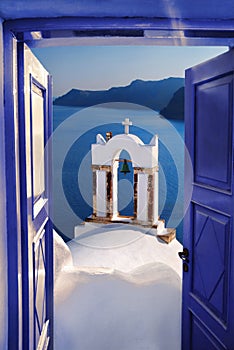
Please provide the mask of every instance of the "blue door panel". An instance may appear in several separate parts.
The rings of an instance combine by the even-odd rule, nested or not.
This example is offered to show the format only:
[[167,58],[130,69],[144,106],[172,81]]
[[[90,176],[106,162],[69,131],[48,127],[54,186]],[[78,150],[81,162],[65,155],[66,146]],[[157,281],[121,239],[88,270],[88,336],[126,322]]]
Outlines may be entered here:
[[[193,166],[193,175],[185,166],[185,199],[191,203],[184,219],[184,246],[189,250],[188,271],[183,273],[183,297],[182,350],[234,349],[234,245],[233,222],[234,211],[233,172],[233,141],[234,95],[233,87],[234,81],[234,49],[226,53],[186,71],[185,128],[185,140]],[[187,198],[189,193],[193,193],[191,198]]]
[[40,336],[42,332],[43,326],[46,321],[46,284],[45,275],[44,271],[46,271],[46,267],[45,244],[45,229],[43,228],[41,232],[39,231],[37,236],[33,243],[33,263],[34,267],[33,272],[34,303],[34,344],[38,344]]
[[211,81],[200,84],[196,86],[196,108],[195,131],[197,129],[195,143],[195,181],[201,183],[230,191],[231,185],[232,163],[231,165],[232,153],[232,149],[231,145],[232,139],[232,106],[230,103],[230,98],[232,95],[233,74],[230,74],[223,78],[218,78]]
[[191,346],[192,344],[191,350],[224,350],[227,348],[217,340],[195,317],[193,317],[192,322],[192,331]]
[[194,223],[193,262],[193,267],[194,271],[192,274],[193,278],[192,283],[192,291],[195,296],[200,299],[205,308],[209,308],[219,319],[226,323],[227,319],[228,293],[227,295],[228,277],[228,268],[230,261],[226,252],[229,252],[230,224],[230,219],[226,216],[209,209],[209,210],[200,206],[195,205],[194,210]]

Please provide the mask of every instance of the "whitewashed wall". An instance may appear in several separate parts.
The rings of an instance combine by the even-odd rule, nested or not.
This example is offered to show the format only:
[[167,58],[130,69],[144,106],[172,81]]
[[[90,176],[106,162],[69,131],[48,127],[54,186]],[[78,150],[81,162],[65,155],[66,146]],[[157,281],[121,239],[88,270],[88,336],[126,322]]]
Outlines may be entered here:
[[137,167],[152,168],[158,165],[157,136],[155,135],[149,145],[145,145],[140,138],[135,135],[131,134],[119,134],[110,139],[107,143],[103,144],[98,143],[96,144],[92,144],[92,164],[101,165],[112,165],[113,159],[118,157],[121,151],[121,150],[125,149],[129,154],[133,163],[133,167]]
[[144,222],[147,222],[148,218],[148,194],[147,190],[148,184],[148,174],[143,173],[139,173],[138,176],[138,185],[137,193],[138,191],[137,206],[138,209],[137,214],[137,220]]
[[106,173],[107,172],[98,170],[96,174],[97,176],[97,191],[96,202],[97,216],[101,217],[105,217],[106,215]]
[[4,130],[4,114],[3,81],[3,35],[2,20],[0,17],[0,279],[1,283],[0,296],[0,349],[7,349],[7,256],[6,221],[6,202],[5,179],[5,153]]

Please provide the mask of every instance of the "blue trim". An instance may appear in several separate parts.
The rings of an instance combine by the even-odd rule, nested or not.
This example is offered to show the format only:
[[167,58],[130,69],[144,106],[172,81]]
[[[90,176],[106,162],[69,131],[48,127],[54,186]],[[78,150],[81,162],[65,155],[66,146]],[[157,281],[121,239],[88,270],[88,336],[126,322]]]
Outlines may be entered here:
[[[52,224],[49,220],[45,226],[45,266],[45,288],[46,310],[45,321],[49,319],[50,349],[53,349],[53,278],[53,247]],[[49,80],[46,88],[38,82],[31,74],[30,76],[30,88],[34,84],[41,89],[43,95],[44,133],[44,146],[46,146],[47,141],[52,131],[51,121],[52,119],[52,99],[51,90],[49,86],[51,80]],[[44,206],[37,217],[33,217],[33,225],[35,230],[38,231],[41,227],[46,217],[50,216],[50,211],[52,196],[50,193],[52,194],[51,169],[52,166],[50,154],[45,154],[45,191],[46,197],[48,196],[49,203],[46,204],[48,207],[46,211]],[[35,200],[33,192],[33,130],[32,107],[32,102],[31,100],[30,110],[31,136],[30,134],[31,146],[31,167],[32,189],[32,209],[35,203]],[[36,349],[36,332],[37,316],[35,288],[34,289],[34,349]],[[34,278],[35,276],[35,270],[34,272]],[[32,97],[32,90],[31,95]]]
[[16,174],[15,141],[14,109],[13,82],[13,39],[12,34],[4,28],[4,93],[5,107],[4,112],[6,117],[5,120],[5,137],[6,177],[6,204],[7,226],[7,235],[8,273],[8,349],[13,350],[17,349],[19,340],[18,329],[19,318],[18,311],[19,306],[18,301],[18,236],[17,213]]
[[[46,308],[45,321],[49,319],[49,330],[50,342],[49,348],[53,350],[53,297],[54,299],[53,290],[53,240],[52,223],[49,219],[45,226],[45,266],[45,290]],[[40,229],[46,217],[50,216],[50,210],[52,206],[51,202],[52,200],[52,160],[51,147],[45,149],[48,151],[45,155],[45,195],[48,199],[47,210],[43,207],[39,214],[33,220],[33,226],[36,231]],[[46,87],[42,86],[31,74],[30,78],[32,88],[32,83],[39,87],[42,91],[43,95],[44,112],[44,146],[46,146],[47,141],[52,132],[52,103],[51,80],[48,76],[48,82]],[[36,302],[36,296],[34,293],[34,348],[36,348],[36,321],[37,317]],[[33,156],[32,139],[33,135],[33,130],[32,109],[30,110],[31,134],[31,156]],[[31,159],[31,176],[33,179],[33,157]],[[33,193],[33,186],[32,188],[32,202],[35,200]],[[31,203],[34,205],[35,201]],[[35,294],[35,287],[34,292]]]
[[[194,87],[192,84],[191,69],[188,69],[185,73],[185,90],[186,94],[184,104],[185,102],[185,142],[188,152],[188,154],[185,153],[185,158],[184,185],[184,198],[186,204],[191,199],[186,197],[190,192],[193,180],[189,171],[190,167],[190,158],[193,164],[194,158],[194,150],[193,146],[194,136],[194,121],[193,117],[194,111],[191,105],[190,101],[195,99],[195,94]],[[186,349],[188,344],[190,343],[190,333],[192,322],[191,314],[188,309],[183,306],[188,305],[189,297],[187,291],[191,289],[191,273],[183,272],[182,301],[182,317],[183,323],[181,328],[182,338],[181,336],[182,344],[182,349]],[[193,227],[193,223],[191,223],[192,214],[193,206],[191,201],[185,215],[183,222],[183,229],[184,233],[183,238],[183,243],[184,247],[188,248],[190,256],[190,261],[193,261],[193,252],[191,248],[192,244],[190,237],[191,233],[191,227]]]
[[[183,46],[227,46],[232,47],[234,44],[234,38],[231,37],[234,25],[234,19],[224,20],[203,20],[167,18],[130,17],[60,17],[58,18],[33,18],[10,20],[6,21],[8,27],[16,36],[19,41],[25,42],[31,47],[47,47],[55,45],[67,45],[67,37],[56,38],[53,33],[53,30],[69,31],[69,39],[74,38],[73,44],[79,45],[79,41],[77,42],[77,35],[76,31],[96,30],[104,32],[99,35],[105,37],[105,31],[117,30],[129,33],[125,38],[132,37],[129,41],[121,41],[120,37],[117,43],[119,45],[128,43],[130,45],[134,44],[145,45],[144,30],[164,30],[168,31],[180,30],[185,32],[185,38],[176,42]],[[152,44],[163,45],[170,45],[175,46],[175,38],[161,37],[155,37],[151,38]],[[40,30],[43,34],[42,40],[33,40],[31,32]],[[111,45],[111,38],[106,39]],[[78,38],[82,42],[87,39]],[[228,33],[226,38],[224,32]],[[92,46],[96,43],[92,41]],[[116,44],[116,39],[113,43]]]
[[42,85],[30,74],[30,142],[31,162],[31,181],[32,195],[31,199],[32,211],[31,210],[32,220],[36,219],[35,218],[34,211],[34,205],[43,195],[45,191],[39,195],[40,196],[35,197],[34,192],[34,178],[33,174],[34,170],[33,149],[33,125],[32,104],[32,86],[35,85],[40,89],[42,93],[43,103],[43,117],[44,133],[43,137],[44,145],[45,148],[45,139],[46,141],[45,134],[45,129],[46,109],[47,111],[46,104],[46,88]]
[[20,176],[20,198],[21,226],[21,244],[22,266],[22,330],[23,328],[22,337],[22,349],[28,349],[29,339],[29,294],[28,257],[28,211],[30,210],[28,206],[27,195],[27,179],[26,175],[27,171],[26,160],[26,151],[25,147],[26,143],[25,116],[24,84],[24,43],[17,43],[18,71],[18,94],[19,126],[18,124],[19,132],[19,138]]
[[[46,262],[43,250],[45,247],[45,236],[46,232],[45,231],[42,237],[41,237],[37,243],[38,244],[37,249],[37,251],[35,251],[36,246],[34,242],[32,245],[32,249],[33,249],[32,253],[33,257],[33,300],[34,308],[33,310],[34,314],[33,335],[34,338],[33,345],[34,350],[36,350],[38,344],[37,340],[37,333],[40,338],[43,326],[47,320],[45,315],[44,313],[46,305],[46,294],[44,290],[44,297],[42,300],[42,305],[39,306],[42,307],[42,316],[40,320],[39,317],[37,306],[37,297],[39,278],[40,278],[39,274],[39,270],[40,260],[42,259],[45,271],[46,271]],[[46,273],[45,275],[45,280],[46,278]]]
[[[52,350],[54,346],[54,289],[54,285],[52,281],[54,281],[54,273],[53,238],[53,224],[51,220],[53,218],[52,207],[53,209],[52,192],[53,194],[52,185],[52,180],[53,176],[52,167],[52,142],[49,142],[47,149],[48,153],[46,155],[46,191],[48,191],[46,194],[48,198],[48,212],[49,220],[46,226],[45,247],[46,247],[45,251],[47,264],[46,283],[47,288],[46,293],[47,293],[46,302],[46,313],[47,311],[46,319],[50,320],[49,330],[50,338],[49,346],[49,350]],[[52,120],[52,105],[53,107],[52,100],[53,102],[52,93],[52,77],[48,75],[48,81],[47,102],[46,104],[47,108],[46,114],[47,119],[46,120],[45,133],[46,131],[45,140],[48,141],[51,136],[53,131]]]
[[65,29],[71,30],[82,29],[84,30],[89,29],[131,29],[158,29],[175,30],[175,28],[178,30],[233,30],[234,24],[234,19],[228,19],[224,20],[218,19],[214,20],[210,19],[205,20],[193,19],[165,18],[143,17],[75,17],[59,17],[55,18],[50,17],[46,18],[30,18],[10,20],[6,21],[9,30],[14,31],[18,33],[34,31],[42,31],[58,29],[66,30]]
[[36,264],[35,249],[35,245],[33,242],[32,246],[33,252],[32,250],[33,264],[33,345],[35,350],[36,338],[36,328],[35,315],[34,317],[36,310],[36,282],[35,284],[36,276]]
[[33,194],[34,187],[33,170],[33,140],[32,135],[33,131],[32,118],[33,120],[32,111],[32,84],[33,84],[32,80],[32,76],[31,73],[29,77],[30,81],[29,85],[30,93],[30,143],[31,161],[31,165],[30,163],[31,169],[31,192],[32,190],[31,197],[31,210],[30,210],[32,217],[33,220],[34,218],[34,210],[33,206],[34,202],[34,192]]

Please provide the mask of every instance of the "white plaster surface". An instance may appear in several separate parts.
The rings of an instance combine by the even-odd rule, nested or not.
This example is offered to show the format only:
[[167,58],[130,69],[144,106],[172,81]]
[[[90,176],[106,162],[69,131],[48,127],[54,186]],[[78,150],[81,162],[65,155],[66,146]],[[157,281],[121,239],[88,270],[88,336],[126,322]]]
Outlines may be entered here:
[[[145,145],[139,137],[135,135],[126,133],[114,136],[106,143],[101,134],[98,134],[96,138],[96,144],[92,144],[92,165],[107,165],[112,166],[112,203],[113,217],[117,217],[120,210],[118,207],[118,176],[117,172],[118,166],[118,160],[121,150],[125,150],[129,153],[133,167],[147,168],[152,169],[158,165],[158,136],[154,135],[148,145]],[[137,220],[144,222],[148,222],[148,175],[142,172],[143,173],[138,173],[137,196]],[[106,202],[106,179],[103,171],[97,171],[96,194],[96,202],[97,216],[105,216],[107,203]],[[154,200],[153,217],[155,223],[158,219],[158,184],[157,180],[158,176],[156,173],[154,184]],[[126,120],[122,123],[125,124]]]
[[153,215],[154,223],[157,223],[159,215],[158,212],[158,208],[159,198],[158,194],[159,190],[158,185],[158,172],[155,172],[153,176],[154,187],[154,191],[153,208]]
[[169,244],[167,244],[156,237],[156,229],[145,228],[141,226],[135,225],[116,223],[106,224],[87,223],[75,227],[75,238],[67,244],[72,253],[74,264],[75,266],[107,267],[119,270],[124,272],[128,272],[142,265],[157,262],[164,263],[171,267],[177,274],[181,276],[181,261],[178,256],[178,252],[182,249],[182,245],[175,239]]
[[181,282],[179,277],[166,265],[158,263],[151,265],[145,265],[139,269],[133,270],[130,275],[109,269],[92,269],[70,268],[61,272],[55,291],[55,350],[62,350],[66,349],[73,350],[161,350],[181,350]]
[[[80,235],[68,244],[73,256],[74,266],[67,266],[67,247],[64,242],[59,242],[59,250],[55,249],[55,259],[60,261],[61,269],[57,270],[55,289],[55,350],[62,350],[66,349],[99,350],[166,350],[170,349],[177,350],[181,349],[181,264],[177,256],[177,250],[182,248],[176,240],[169,245],[159,242],[155,237],[145,233],[142,228],[124,224],[99,225],[91,223],[79,226]],[[63,244],[66,254],[60,254]]]
[[106,204],[107,206],[106,199],[106,173],[105,171],[97,170],[96,173],[97,178],[96,179],[97,188],[96,189],[96,202],[97,216],[104,217],[106,216]]
[[119,164],[118,162],[114,162],[113,164],[112,179],[112,193],[113,209],[112,207],[113,213],[113,217],[116,217],[118,214],[118,170]]
[[65,266],[71,266],[73,265],[73,261],[70,249],[68,247],[64,242],[62,238],[59,236],[55,230],[53,230],[53,234],[54,254],[54,273],[55,279],[57,278],[64,267]]
[[[4,126],[4,113],[3,78],[3,74],[0,73],[0,194],[1,192],[0,201],[0,278],[1,282],[0,305],[0,349],[7,349],[7,258],[6,254],[7,250],[6,219],[6,202],[5,163],[5,149]],[[4,72],[3,65],[3,39],[2,20],[0,17],[0,72]]]
[[135,135],[131,134],[119,134],[110,139],[106,144],[100,144],[100,143],[92,145],[92,164],[99,165],[112,165],[113,158],[114,160],[116,157],[117,159],[122,149],[126,150],[129,154],[133,163],[133,167],[141,167],[150,168],[154,167],[158,165],[157,147],[154,143],[149,145],[144,145],[140,138]]
[[148,174],[140,173],[138,173],[137,193],[137,220],[145,222],[149,221],[148,220],[148,194],[147,190],[148,186]]

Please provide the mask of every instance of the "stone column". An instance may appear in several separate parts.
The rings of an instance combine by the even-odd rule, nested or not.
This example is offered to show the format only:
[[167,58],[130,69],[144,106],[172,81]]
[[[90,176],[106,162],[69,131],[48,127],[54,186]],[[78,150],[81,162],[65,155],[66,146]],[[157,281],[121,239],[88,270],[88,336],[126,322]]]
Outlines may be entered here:
[[153,176],[154,191],[153,198],[153,202],[154,200],[153,207],[153,222],[155,225],[158,221],[159,217],[159,193],[158,180],[158,176],[159,168],[157,167],[154,169]]
[[134,216],[139,223],[150,225],[155,224],[158,220],[158,167],[152,168],[142,168],[134,168]]
[[137,220],[141,223],[147,223],[148,219],[148,202],[147,204],[148,198],[147,194],[148,182],[148,174],[144,173],[143,169],[138,171],[137,175],[138,179],[137,184]]
[[148,222],[151,224],[153,224],[153,220],[154,198],[154,189],[153,174],[148,174],[148,184],[147,188],[148,206]]
[[134,219],[137,219],[137,212],[138,208],[137,203],[138,191],[137,193],[138,187],[138,173],[136,169],[134,167]]
[[159,216],[158,215],[158,170],[159,170],[158,166],[155,167],[151,169],[148,169],[148,216],[148,220],[149,224],[156,224],[158,221]]
[[107,213],[107,209],[106,192],[106,172],[102,170],[97,170],[96,173],[96,215],[99,217],[106,217]]
[[119,215],[118,208],[118,172],[119,162],[113,162],[112,169],[112,211],[113,217],[117,217]]
[[95,218],[97,214],[97,210],[96,195],[97,187],[97,183],[96,168],[95,170],[93,166],[92,165],[92,170],[93,186],[93,215],[92,213],[93,218]]
[[98,217],[107,218],[112,217],[112,171],[111,166],[101,165],[92,165],[93,175],[93,218]]
[[111,169],[108,171],[106,171],[106,195],[107,211],[107,215],[105,215],[109,218],[112,218],[113,214],[113,210],[112,193],[112,173]]

